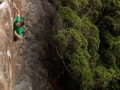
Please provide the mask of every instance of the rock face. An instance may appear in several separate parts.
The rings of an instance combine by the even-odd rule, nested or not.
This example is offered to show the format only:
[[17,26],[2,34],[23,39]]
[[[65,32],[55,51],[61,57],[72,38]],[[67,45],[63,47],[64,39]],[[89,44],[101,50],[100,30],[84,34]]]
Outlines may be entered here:
[[[47,58],[47,54],[46,53],[48,48],[47,43],[45,39],[47,29],[48,31],[50,22],[49,21],[50,17],[54,15],[55,10],[53,6],[46,0],[0,0],[0,90],[48,90],[50,86],[47,80],[47,71],[43,66],[41,63],[41,61],[46,59]],[[21,11],[21,17],[23,21],[24,19],[25,25],[25,26],[23,34],[23,39],[18,41],[17,44],[17,51],[14,51],[13,48],[13,23],[15,19],[16,14],[15,9],[14,11],[12,7],[15,3],[19,8]]]
[[13,3],[9,0],[10,1],[6,0],[0,0],[0,90],[14,90],[12,89],[13,83],[14,74],[13,76],[14,68],[13,70],[14,64],[13,62],[14,62],[13,46],[13,25],[12,27],[13,23],[13,18],[12,9],[10,7],[12,4]]

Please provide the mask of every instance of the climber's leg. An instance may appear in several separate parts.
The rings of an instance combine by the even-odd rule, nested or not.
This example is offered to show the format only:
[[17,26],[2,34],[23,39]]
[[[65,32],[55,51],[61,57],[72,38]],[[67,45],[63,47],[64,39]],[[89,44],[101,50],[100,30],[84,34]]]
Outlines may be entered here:
[[14,42],[15,42],[20,39],[16,36],[14,36]]
[[17,49],[16,42],[16,41],[20,39],[16,36],[14,36],[14,50]]
[[13,47],[15,51],[16,46],[16,42],[14,40],[14,46]]

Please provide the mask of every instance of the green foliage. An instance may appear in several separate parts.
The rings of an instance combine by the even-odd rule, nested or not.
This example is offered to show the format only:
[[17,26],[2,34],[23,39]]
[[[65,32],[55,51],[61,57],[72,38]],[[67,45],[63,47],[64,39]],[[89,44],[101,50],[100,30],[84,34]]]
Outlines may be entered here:
[[120,10],[120,1],[118,0],[105,0],[107,1],[102,0],[103,5],[102,9],[103,13],[101,16],[103,17],[102,21],[106,23],[105,24],[106,28],[110,29],[115,32],[118,33],[119,32],[120,24],[119,26],[120,22],[120,12],[119,14]]
[[[58,12],[57,18],[58,17],[61,23],[62,23],[65,28],[68,27],[66,28],[71,27],[73,27],[77,29],[80,29],[81,27],[81,22],[79,21],[81,21],[80,17],[76,15],[77,13],[70,8],[68,7],[61,7]],[[65,25],[66,23],[67,21],[67,25]]]
[[90,20],[91,21],[94,23],[98,20],[99,12],[96,10],[92,10],[88,15],[88,17]]
[[73,9],[79,9],[80,6],[84,6],[88,5],[88,0],[70,0],[64,1],[66,0],[61,0],[62,4],[67,6],[68,7],[72,8]]
[[[71,76],[72,74],[71,78],[75,78],[76,81],[72,81],[75,82],[79,82],[78,84],[80,83],[81,90],[90,90],[94,89],[99,88],[102,90],[109,90],[110,87],[114,90],[119,88],[117,81],[118,80],[115,80],[113,76],[120,71],[120,64],[119,59],[120,61],[120,54],[119,56],[120,50],[120,1],[118,0],[59,0],[59,5],[58,12],[56,17],[59,23],[60,27],[62,27],[62,29],[57,32],[55,36],[57,43],[58,51],[59,53],[63,58],[66,64],[67,68],[71,69],[70,70]],[[117,85],[111,85],[111,83]]]
[[[78,77],[78,76],[82,75],[81,81],[83,86],[85,87],[83,88],[87,88],[86,89],[93,84],[92,81],[93,81],[92,79],[92,75],[91,70],[89,65],[89,61],[88,60],[90,56],[89,55],[87,50],[87,46],[88,44],[86,39],[82,34],[81,32],[77,30],[72,28],[68,28],[68,29],[58,31],[58,33],[56,37],[60,44],[59,47],[60,49],[59,50],[63,52],[64,56],[64,58],[66,58],[70,61],[69,66],[69,67],[74,75],[74,77]],[[66,43],[67,40],[67,45]]]
[[83,21],[82,24],[82,31],[83,35],[87,38],[88,44],[88,51],[90,55],[90,60],[89,58],[90,62],[89,62],[91,66],[91,67],[95,67],[96,63],[96,61],[100,60],[99,59],[99,55],[98,52],[100,41],[99,36],[99,32],[98,28],[87,19]]
[[106,68],[102,66],[98,66],[95,68],[96,78],[97,82],[96,83],[97,86],[104,88],[108,87],[110,82],[114,77],[113,77],[115,73],[116,72],[112,69],[106,69]]
[[116,79],[112,79],[107,89],[110,90],[108,89],[115,90],[119,90],[120,89],[120,85],[118,84],[118,80]]
[[[63,28],[67,28],[59,31],[58,32],[56,36],[57,40],[59,43],[59,52],[62,52],[64,56],[65,60],[69,60],[70,63],[68,65],[74,76],[77,80],[77,77],[82,76],[80,79],[82,83],[81,87],[84,89],[86,89],[90,88],[94,85],[93,80],[93,75],[91,70],[90,65],[95,64],[95,61],[99,59],[98,51],[99,45],[99,33],[98,28],[94,25],[87,19],[86,18],[83,22],[82,20],[77,14],[77,13],[68,7],[61,7],[58,12],[58,14],[57,16],[61,23]],[[90,53],[89,55],[88,50],[89,48]],[[67,22],[67,26],[66,24]]]
[[112,36],[109,31],[105,31],[102,33],[104,40],[104,41],[101,45],[102,47],[100,53],[102,55],[103,59],[103,64],[107,67],[109,68],[112,67],[117,71],[119,71],[117,65],[119,63],[115,63],[119,61],[118,60],[120,57],[118,54],[119,53],[119,49],[117,48],[120,48],[120,42],[119,44],[120,40],[117,38]]

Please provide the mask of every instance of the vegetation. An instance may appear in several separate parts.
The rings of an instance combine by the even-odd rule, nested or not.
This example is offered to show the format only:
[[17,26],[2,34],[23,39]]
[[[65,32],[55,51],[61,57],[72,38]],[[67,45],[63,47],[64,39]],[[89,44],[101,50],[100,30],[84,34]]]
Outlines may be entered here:
[[[55,44],[54,43],[55,47],[56,54],[54,54],[55,58],[54,59],[58,60],[57,64],[58,63],[62,62],[61,69],[64,65],[64,69],[68,72],[69,78],[66,80],[69,81],[69,86],[67,82],[66,82],[65,86],[62,87],[64,90],[67,86],[66,90],[70,88],[74,88],[74,90],[110,90],[112,87],[112,90],[119,90],[120,88],[119,84],[120,70],[120,54],[119,56],[120,50],[120,0],[59,0],[58,2],[57,0],[57,5],[58,9],[57,14],[53,22],[58,24],[56,26],[54,23],[53,30],[54,36],[53,36]],[[53,2],[54,4],[54,0],[49,0]],[[72,83],[74,82],[78,84],[76,84]],[[58,30],[56,29],[59,28]]]

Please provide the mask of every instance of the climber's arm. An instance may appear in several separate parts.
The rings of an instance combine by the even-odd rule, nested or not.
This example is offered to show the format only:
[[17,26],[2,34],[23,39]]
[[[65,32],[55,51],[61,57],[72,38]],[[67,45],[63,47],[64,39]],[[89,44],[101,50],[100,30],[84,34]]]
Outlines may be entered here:
[[20,16],[20,11],[16,6],[12,6],[16,9],[18,16]]
[[22,39],[22,36],[18,35],[15,29],[14,34],[20,39]]

